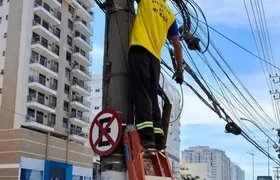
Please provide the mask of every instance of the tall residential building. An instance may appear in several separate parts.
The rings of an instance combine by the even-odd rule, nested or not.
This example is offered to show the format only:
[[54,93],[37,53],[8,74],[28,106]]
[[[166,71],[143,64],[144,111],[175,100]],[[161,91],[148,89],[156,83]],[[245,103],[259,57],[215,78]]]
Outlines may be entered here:
[[[167,148],[170,162],[171,166],[174,176],[174,178],[179,179],[181,179],[180,174],[180,122],[180,113],[181,109],[180,105],[181,101],[181,97],[179,92],[175,86],[165,77],[161,76],[160,80],[160,84],[163,88],[165,92],[169,99],[172,106],[170,121],[168,134],[167,139]],[[159,98],[159,104],[161,111],[163,106],[161,98]]]
[[230,167],[231,171],[231,179],[229,180],[234,180],[245,179],[245,173],[239,166],[232,162],[230,163],[231,169]]
[[95,116],[102,110],[102,79],[103,75],[101,74],[92,74],[92,79],[89,83],[89,84],[91,88],[91,94],[90,98],[91,106],[91,112],[90,114],[91,122]]
[[92,150],[84,144],[88,141],[87,134],[83,129],[89,125],[90,105],[86,99],[91,95],[88,82],[91,78],[87,68],[91,65],[89,53],[92,49],[90,38],[93,34],[91,23],[94,19],[92,9],[95,0],[0,0],[0,36],[1,40],[0,47],[0,124],[0,179],[34,179],[38,180],[45,179],[84,179],[88,180],[92,179],[93,155]]
[[241,175],[240,177],[239,175],[237,179],[231,177],[232,175],[232,167],[230,159],[227,157],[224,151],[216,149],[212,149],[207,146],[200,146],[196,147],[190,147],[189,149],[182,151],[182,158],[185,162],[190,163],[207,163],[211,165],[212,169],[212,179],[215,180],[230,180],[228,179],[237,180],[244,180]]
[[[170,121],[174,123],[169,124],[169,132],[167,142],[168,151],[170,162],[172,169],[174,175],[176,179],[180,179],[180,94],[176,88],[165,78],[164,79],[161,77],[160,83],[169,98],[171,103],[172,103],[172,109]],[[91,109],[93,109],[90,116],[93,118],[97,115],[97,113],[101,111],[102,107],[102,75],[98,74],[94,74],[96,75],[92,75],[92,79],[90,83],[90,86],[92,90],[91,101]],[[162,102],[160,98],[159,99],[159,104],[161,108],[162,106]]]

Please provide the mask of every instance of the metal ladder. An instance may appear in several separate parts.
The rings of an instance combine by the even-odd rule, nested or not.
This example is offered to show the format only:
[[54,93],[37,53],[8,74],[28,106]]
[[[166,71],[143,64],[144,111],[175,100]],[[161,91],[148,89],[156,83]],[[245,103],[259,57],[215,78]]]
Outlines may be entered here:
[[167,150],[161,151],[142,150],[138,133],[134,125],[129,125],[126,129],[124,139],[124,151],[126,159],[128,178],[130,180],[174,180],[173,174],[169,162]]

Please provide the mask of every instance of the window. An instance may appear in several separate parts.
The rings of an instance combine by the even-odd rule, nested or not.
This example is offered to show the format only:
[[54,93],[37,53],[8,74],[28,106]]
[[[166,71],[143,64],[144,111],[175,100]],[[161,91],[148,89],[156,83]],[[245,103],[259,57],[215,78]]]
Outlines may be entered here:
[[0,17],[0,25],[2,21],[2,17]]
[[70,78],[70,70],[67,68],[65,68],[65,76],[66,78]]
[[35,110],[28,108],[27,112],[27,116],[30,117],[35,117]]
[[70,46],[72,46],[72,39],[68,34],[67,36],[67,44]]
[[74,51],[75,53],[80,51],[79,47],[75,46],[74,49]]
[[66,101],[64,101],[64,103],[63,110],[67,112],[69,111],[69,103]]
[[74,9],[69,3],[68,10],[71,14],[74,14]]
[[50,5],[44,2],[43,6],[46,10],[50,12],[51,8]]
[[3,51],[2,56],[5,56],[5,51]]
[[83,115],[82,111],[77,111],[77,116],[82,118],[83,116]]
[[72,180],[83,180],[83,176],[75,175],[73,175],[72,178]]
[[8,15],[6,15],[6,20],[8,20]]
[[69,95],[69,91],[70,87],[66,84],[65,83],[64,92],[68,97]]
[[71,53],[67,51],[66,52],[66,59],[69,63],[71,60]]
[[54,88],[52,89],[57,90],[58,82],[58,80],[57,79],[53,79],[52,82],[52,87],[50,88]]
[[66,129],[68,128],[68,120],[65,118],[63,118],[62,127]]
[[72,30],[73,30],[73,23],[69,18],[68,20],[68,28]]
[[7,33],[4,33],[4,38],[7,38]]
[[0,6],[3,6],[3,0],[0,0]]
[[56,115],[52,113],[51,115],[50,113],[50,122],[49,120],[50,124],[55,125],[56,123]]
[[36,120],[37,123],[43,124],[44,120],[44,113],[42,112],[37,111]]
[[26,169],[21,169],[21,174],[20,179],[25,180],[29,180],[34,179],[39,180],[43,180],[43,171],[34,170]]
[[93,109],[98,110],[99,108],[99,106],[97,106]]
[[51,66],[52,70],[57,73],[59,68],[59,66],[58,62],[54,61],[52,61]]
[[95,92],[100,92],[100,89],[96,89]]

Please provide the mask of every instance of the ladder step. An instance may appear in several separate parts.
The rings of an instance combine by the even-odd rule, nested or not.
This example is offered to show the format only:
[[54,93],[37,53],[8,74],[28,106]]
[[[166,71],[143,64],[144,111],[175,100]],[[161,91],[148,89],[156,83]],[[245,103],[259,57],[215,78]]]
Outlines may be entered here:
[[173,179],[169,177],[165,177],[153,176],[145,176],[146,179],[144,180],[171,180]]

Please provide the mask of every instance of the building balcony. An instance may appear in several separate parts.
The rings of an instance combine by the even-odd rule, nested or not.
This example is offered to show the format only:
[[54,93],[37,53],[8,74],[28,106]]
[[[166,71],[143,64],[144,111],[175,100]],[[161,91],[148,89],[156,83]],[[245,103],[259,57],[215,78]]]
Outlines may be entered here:
[[93,36],[93,27],[89,24],[88,26],[87,23],[85,21],[80,18],[77,18],[75,21],[74,26],[75,24],[75,30],[79,31],[80,32],[86,36],[86,37]]
[[89,124],[89,117],[82,117],[78,115],[78,112],[77,114],[74,110],[71,114],[70,121],[70,123],[81,127],[87,127]]
[[80,79],[84,81],[89,81],[91,78],[91,76],[89,72],[82,68],[80,67],[82,66],[76,65],[75,65],[72,70],[73,75],[79,79]]
[[60,32],[55,29],[54,27],[50,26],[45,26],[41,24],[40,25],[40,20],[35,20],[33,21],[33,25],[32,29],[34,33],[38,34],[46,39],[51,42],[58,42],[60,38]]
[[31,43],[31,49],[39,54],[40,54],[47,58],[48,59],[53,59],[58,60],[59,56],[59,49],[53,45],[50,45],[48,41],[44,39],[39,36],[35,37],[33,37]]
[[81,4],[83,3],[79,1],[81,0],[72,0],[72,4],[76,7],[76,15],[80,17],[86,21],[86,22],[90,22],[94,21],[94,13],[90,10],[86,10],[91,8],[86,7],[84,4]]
[[25,126],[31,127],[35,129],[38,129],[42,131],[49,132],[54,132],[54,127],[55,123],[53,122],[56,122],[48,119],[44,119],[44,117],[40,116],[37,115],[36,117],[28,116],[26,116],[26,119]]
[[[34,4],[34,13],[41,17],[43,19],[48,22],[52,25],[59,25],[61,20],[61,13],[55,9],[52,11],[50,7],[44,7],[42,1],[38,0],[40,1],[36,0]],[[50,1],[57,2],[56,0],[48,0]]]
[[56,77],[57,79],[58,75],[58,66],[55,65],[47,62],[48,61],[42,58],[38,59],[31,57],[30,60],[30,68],[31,68],[38,72],[47,76]]
[[88,141],[88,135],[82,132],[81,131],[80,129],[76,128],[70,128],[70,134],[69,138],[72,140],[82,143],[84,143]]
[[83,52],[79,50],[80,51],[75,52],[73,55],[73,59],[79,63],[87,67],[91,65],[92,64],[92,60],[86,57],[86,56],[85,52]]
[[86,52],[92,51],[92,48],[91,41],[86,38],[86,37],[81,36],[78,36],[74,37],[74,42],[76,46],[77,46]]
[[86,7],[91,8],[94,6],[94,0],[80,0]]
[[76,109],[83,112],[89,112],[90,110],[90,102],[87,101],[83,98],[76,95],[73,95],[71,104],[72,108]]
[[31,95],[32,94],[28,95],[27,100],[27,107],[40,111],[47,113],[51,113],[55,114],[55,105],[56,103],[45,98],[41,96]]
[[[62,5],[62,0],[43,0],[48,4],[54,9],[60,8]],[[37,1],[39,0],[35,0]]]
[[90,88],[89,86],[85,85],[86,84],[79,82],[81,81],[73,80],[72,85],[72,89],[75,93],[76,92],[81,95],[87,97],[85,96],[89,96],[91,95]]
[[57,85],[52,83],[51,83],[45,79],[39,76],[29,76],[29,80],[28,87],[40,92],[44,93],[45,94],[52,95],[56,96]]

